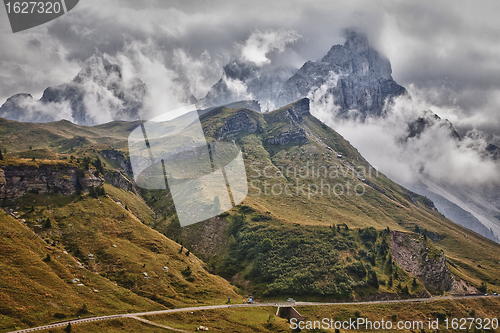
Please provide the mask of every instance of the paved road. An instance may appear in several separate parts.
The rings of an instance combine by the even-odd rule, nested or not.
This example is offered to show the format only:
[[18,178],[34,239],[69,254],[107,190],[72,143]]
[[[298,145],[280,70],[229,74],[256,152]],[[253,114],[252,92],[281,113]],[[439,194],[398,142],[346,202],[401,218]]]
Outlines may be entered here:
[[359,304],[372,304],[395,303],[427,302],[448,299],[465,299],[474,298],[497,297],[490,295],[475,295],[471,296],[453,296],[426,298],[405,299],[395,300],[370,301],[333,303],[329,302],[296,302],[292,303],[284,302],[277,302],[246,304],[230,304],[182,308],[143,312],[125,314],[121,314],[105,316],[90,317],[59,322],[42,326],[14,331],[8,333],[22,333],[38,331],[60,327],[66,327],[70,322],[72,326],[79,324],[107,320],[122,318],[130,318],[142,321],[149,324],[181,332],[187,332],[185,331],[176,329],[152,322],[148,320],[138,317],[149,315],[155,315],[182,312],[217,309],[243,307],[260,307],[308,306],[340,305]]

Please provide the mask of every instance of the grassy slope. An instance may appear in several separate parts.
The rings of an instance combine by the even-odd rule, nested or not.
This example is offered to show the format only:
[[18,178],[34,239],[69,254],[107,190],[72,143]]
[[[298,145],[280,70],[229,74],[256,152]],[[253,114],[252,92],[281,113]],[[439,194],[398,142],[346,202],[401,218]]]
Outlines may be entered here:
[[[55,320],[53,316],[57,311],[69,317],[74,317],[83,304],[87,304],[89,311],[94,314],[104,314],[131,311],[150,310],[195,304],[219,304],[227,300],[228,296],[238,299],[232,287],[224,280],[207,272],[203,263],[192,254],[186,256],[186,250],[180,253],[180,246],[142,223],[131,211],[139,210],[141,203],[129,193],[106,186],[112,196],[131,207],[129,211],[108,197],[92,198],[88,196],[63,197],[55,195],[28,195],[14,203],[22,219],[46,241],[37,238],[31,249],[25,247],[33,242],[22,238],[1,238],[4,243],[1,250],[2,260],[2,297],[6,318],[1,322],[3,327],[10,327],[48,323]],[[1,212],[2,230],[31,230]],[[51,220],[52,227],[48,229],[36,227],[38,218]],[[79,278],[86,287],[78,287],[70,281],[75,277]],[[180,273],[189,266],[192,282]],[[48,252],[53,259],[48,263],[42,262]],[[95,260],[89,259],[87,254],[94,254]],[[144,272],[148,273],[148,279],[143,277]],[[168,272],[161,270],[168,265]],[[81,268],[74,258],[83,264]],[[70,254],[63,254],[64,249]]]
[[[118,319],[75,325],[72,326],[72,332],[99,333],[105,332],[108,333],[139,332],[144,333],[159,333],[172,332],[172,331],[147,324],[131,318],[126,318],[124,319]],[[65,327],[46,330],[40,332],[61,333],[65,333]]]
[[[498,257],[499,245],[445,218],[431,207],[428,199],[411,193],[406,189],[390,180],[381,173],[374,171],[371,178],[366,174],[366,192],[363,196],[351,195],[320,195],[308,197],[301,194],[297,195],[292,186],[293,196],[279,195],[265,195],[263,187],[259,185],[260,196],[254,186],[250,186],[250,193],[244,203],[262,214],[269,211],[273,217],[287,223],[306,225],[328,226],[332,224],[346,223],[351,227],[363,227],[373,226],[379,230],[388,227],[395,230],[413,231],[415,226],[438,235],[437,246],[444,250],[451,264],[450,268],[453,273],[477,286],[483,281],[487,282],[489,291],[500,291]],[[266,128],[273,130],[282,127],[286,120],[282,115],[284,108],[264,115],[265,122],[259,116],[254,118],[265,129],[264,133],[242,133],[236,137],[237,142],[243,150],[249,181],[257,180],[257,185],[267,181],[270,187],[275,184],[295,183],[294,176],[286,178],[286,173],[268,178],[262,176],[266,167],[269,174],[291,167],[298,169],[305,164],[338,167],[346,173],[330,181],[332,185],[338,183],[345,185],[348,180],[353,184],[360,184],[359,177],[348,171],[349,166],[370,171],[370,166],[355,149],[337,133],[309,114],[301,125],[308,133],[309,141],[302,145],[265,145]],[[232,114],[227,110],[217,117],[217,124],[223,123],[223,118]],[[324,146],[330,146],[344,157],[340,159]],[[309,183],[318,182],[318,178],[310,177],[303,181]]]
[[[147,309],[154,310],[162,307],[125,289],[115,285],[110,281],[85,269],[80,268],[76,260],[57,247],[50,247],[30,229],[4,213],[0,210],[0,216],[2,235],[0,239],[0,274],[2,278],[0,282],[0,331],[15,329],[58,320],[54,316],[57,312],[70,317],[77,317],[78,310],[82,308],[83,304],[87,304],[90,313],[109,314]],[[86,286],[80,287],[70,281],[76,277]],[[42,261],[50,254],[51,258],[49,262]]]

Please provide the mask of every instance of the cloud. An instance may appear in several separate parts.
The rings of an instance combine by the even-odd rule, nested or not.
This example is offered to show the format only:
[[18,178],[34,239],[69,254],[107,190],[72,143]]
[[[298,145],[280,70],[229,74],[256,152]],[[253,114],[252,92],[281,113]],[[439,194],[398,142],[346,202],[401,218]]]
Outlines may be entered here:
[[[0,11],[0,67],[0,101],[18,92],[27,92],[39,97],[46,87],[69,81],[79,70],[84,60],[91,56],[96,48],[112,56],[124,51],[130,41],[146,43],[149,39],[159,48],[165,67],[175,72],[181,81],[187,82],[196,98],[202,96],[211,82],[215,83],[222,76],[222,66],[232,59],[242,56],[255,63],[262,64],[279,61],[281,65],[301,66],[307,60],[319,60],[334,44],[343,43],[342,30],[347,27],[356,27],[369,33],[371,43],[391,59],[395,81],[406,86],[413,84],[432,98],[432,104],[447,112],[446,117],[455,122],[462,134],[476,126],[488,132],[491,140],[500,128],[500,114],[497,107],[500,88],[500,44],[498,38],[500,31],[497,15],[500,6],[496,0],[486,0],[479,3],[462,3],[459,7],[453,0],[406,2],[388,0],[378,3],[367,0],[276,1],[271,4],[267,1],[174,1],[88,0],[82,2],[71,12],[56,20],[22,33],[12,34],[4,11]],[[285,44],[287,49],[279,54]]]
[[[455,112],[455,116],[461,120],[457,125],[465,131],[473,127],[478,127],[492,134],[499,131],[500,118],[496,96],[500,89],[500,44],[498,38],[500,27],[496,13],[500,8],[498,2],[489,0],[483,1],[476,6],[466,2],[457,7],[453,1],[442,1],[438,4],[426,0],[417,2],[387,2],[384,11],[386,16],[382,39],[394,70],[394,78],[401,84],[406,85],[413,84],[432,97],[432,103],[438,106],[448,108]],[[447,117],[453,118],[452,114]]]
[[137,41],[130,41],[127,45],[125,49],[117,54],[116,60],[124,70],[125,75],[141,79],[146,85],[148,89],[148,96],[142,115],[142,119],[148,119],[184,106],[189,103],[191,93],[184,84],[180,81],[179,76],[174,70],[166,66],[167,61],[161,47],[156,44],[151,40],[145,42]]
[[[35,97],[40,97],[44,89],[51,85],[56,85],[70,80],[77,74],[81,67],[81,62],[67,59],[68,52],[58,41],[51,38],[43,30],[30,31],[18,34],[6,33],[3,29],[0,32],[0,103],[16,93],[30,93]],[[4,22],[8,22],[6,17]]]
[[245,61],[251,62],[258,66],[268,64],[272,61],[268,57],[269,53],[274,52],[279,53],[284,51],[287,44],[295,42],[300,36],[296,31],[292,30],[278,29],[280,30],[275,30],[261,31],[257,30],[251,34],[244,44],[240,46],[241,50],[241,58]]
[[57,121],[63,119],[68,120],[74,122],[72,115],[72,111],[68,101],[64,101],[59,103],[54,103],[44,104],[30,98],[24,98],[19,101],[18,106],[23,109],[24,112],[18,116],[18,121],[32,121],[35,119],[41,122]]
[[408,124],[413,122],[423,115],[421,111],[439,109],[426,101],[417,87],[410,85],[408,89],[410,97],[404,96],[397,98],[393,106],[387,108],[387,116],[380,118],[369,118],[364,122],[353,119],[339,119],[334,117],[336,107],[321,93],[324,89],[320,88],[310,96],[316,99],[311,102],[311,110],[313,114],[324,121],[351,142],[370,163],[377,167],[390,178],[406,186],[411,186],[424,178],[477,188],[486,184],[494,183],[500,186],[500,164],[484,158],[482,151],[487,145],[484,133],[477,130],[471,131],[461,141],[453,138],[448,122],[439,119],[429,126],[419,135],[408,138],[409,132]]
[[173,62],[180,76],[184,78],[194,96],[199,99],[205,97],[206,93],[220,77],[221,73],[222,64],[218,63],[214,67],[210,53],[205,49],[198,58],[195,58],[190,55],[183,49],[179,48],[174,50],[174,55]]

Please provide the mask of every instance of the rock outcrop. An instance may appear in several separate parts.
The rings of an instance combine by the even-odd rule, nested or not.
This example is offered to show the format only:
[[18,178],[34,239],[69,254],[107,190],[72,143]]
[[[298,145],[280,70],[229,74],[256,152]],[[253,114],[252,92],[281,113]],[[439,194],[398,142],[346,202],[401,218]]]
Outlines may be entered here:
[[130,161],[124,154],[119,151],[115,150],[103,150],[99,152],[101,156],[109,160],[116,162],[121,168],[123,170],[128,174],[131,175],[133,173]]
[[305,98],[288,105],[276,111],[264,115],[264,119],[269,123],[275,125],[269,131],[269,135],[266,139],[266,143],[276,145],[299,144],[305,144],[308,141],[306,127],[303,123],[304,117],[310,114],[309,103],[309,99]]
[[91,187],[95,187],[102,186],[104,182],[103,178],[95,176],[88,172],[83,175],[79,174],[77,167],[65,165],[53,164],[44,164],[40,165],[8,165],[0,167],[0,199],[14,199],[29,193],[43,194],[44,193],[57,193],[65,195],[70,195],[80,190],[85,193],[89,191]]
[[243,109],[236,112],[232,115],[227,118],[222,126],[217,130],[216,139],[221,140],[226,139],[227,137],[235,135],[243,131],[254,133],[262,130],[262,128],[258,121],[252,117],[253,112],[245,109]]
[[446,258],[443,251],[436,252],[434,248],[431,252],[427,239],[421,238],[415,239],[403,232],[391,231],[391,253],[394,261],[402,268],[410,274],[417,277],[425,286],[435,290],[448,291],[455,288],[457,283],[448,270],[446,263]]
[[275,137],[267,138],[267,143],[270,144],[276,145],[299,144],[303,144],[307,141],[307,137],[306,133],[304,129],[299,127],[292,127],[287,131],[281,133]]
[[118,171],[106,171],[104,175],[104,179],[109,183],[114,186],[123,190],[129,191],[132,192],[136,192],[135,186],[133,182],[126,177],[122,172]]

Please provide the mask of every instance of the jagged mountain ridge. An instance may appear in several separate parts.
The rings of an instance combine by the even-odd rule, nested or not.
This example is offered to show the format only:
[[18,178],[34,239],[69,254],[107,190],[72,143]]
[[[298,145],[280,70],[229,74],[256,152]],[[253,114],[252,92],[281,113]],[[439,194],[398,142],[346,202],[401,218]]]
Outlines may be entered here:
[[273,110],[279,107],[276,98],[282,89],[286,81],[292,76],[296,69],[292,67],[280,67],[268,66],[260,67],[251,63],[235,60],[231,60],[223,69],[223,76],[208,92],[202,103],[205,107],[224,105],[244,99],[254,99],[259,101],[263,112]]
[[139,78],[124,79],[121,67],[116,64],[112,64],[101,52],[97,52],[87,60],[83,68],[71,82],[45,89],[41,98],[37,101],[29,94],[18,94],[11,97],[0,108],[0,116],[12,120],[31,122],[46,122],[65,119],[81,125],[93,125],[114,120],[136,120],[142,118],[141,112],[147,93],[147,86]]
[[[224,67],[223,77],[211,89],[204,100],[205,105],[220,105],[239,100],[246,95],[251,99],[257,99],[263,106],[263,110],[270,110],[281,107],[304,97],[312,97],[311,94],[323,87],[325,96],[333,96],[335,102],[339,107],[343,115],[352,114],[355,110],[361,117],[382,115],[385,102],[405,93],[405,89],[397,84],[392,78],[392,70],[389,60],[381,55],[378,51],[371,47],[366,36],[354,31],[347,31],[345,45],[334,45],[320,61],[307,61],[296,73],[289,74],[292,68],[276,68],[266,74],[266,67],[262,68],[252,64],[233,60]],[[240,90],[235,89],[236,85]]]

